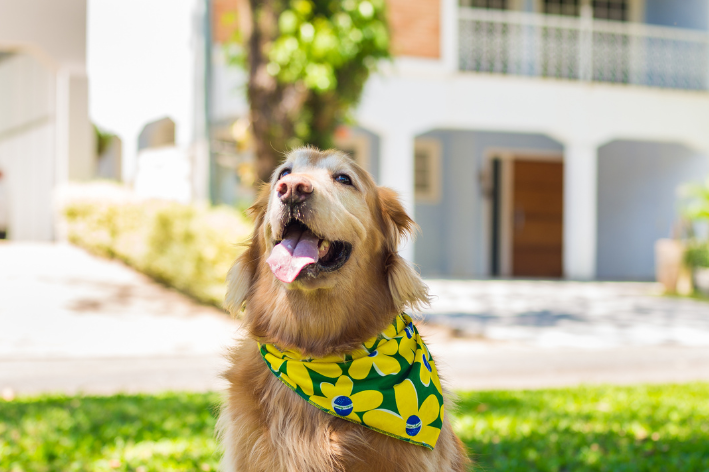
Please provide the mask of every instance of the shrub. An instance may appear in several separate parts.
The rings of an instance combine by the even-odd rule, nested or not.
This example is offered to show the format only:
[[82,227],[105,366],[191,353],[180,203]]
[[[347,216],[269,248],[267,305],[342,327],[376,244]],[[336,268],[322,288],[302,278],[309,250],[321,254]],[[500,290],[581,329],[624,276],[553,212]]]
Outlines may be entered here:
[[709,242],[703,241],[701,242],[693,242],[689,243],[685,252],[684,260],[686,265],[692,268],[709,268]]
[[117,186],[93,184],[75,188],[64,199],[61,208],[66,236],[69,241],[98,255],[119,259],[138,270],[203,302],[221,306],[224,298],[226,274],[233,261],[242,250],[238,244],[246,239],[252,227],[241,213],[231,207],[212,207],[155,200],[139,200]]

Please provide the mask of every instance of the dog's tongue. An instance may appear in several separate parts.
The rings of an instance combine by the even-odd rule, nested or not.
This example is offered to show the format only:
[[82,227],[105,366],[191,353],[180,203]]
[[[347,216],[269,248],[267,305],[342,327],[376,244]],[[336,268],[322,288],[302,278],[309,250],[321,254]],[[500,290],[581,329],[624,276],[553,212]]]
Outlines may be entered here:
[[273,249],[270,255],[266,261],[277,278],[283,282],[290,283],[294,280],[305,266],[317,262],[319,250],[318,245],[319,241],[312,231],[297,227],[293,227],[286,234],[283,240],[277,245]]

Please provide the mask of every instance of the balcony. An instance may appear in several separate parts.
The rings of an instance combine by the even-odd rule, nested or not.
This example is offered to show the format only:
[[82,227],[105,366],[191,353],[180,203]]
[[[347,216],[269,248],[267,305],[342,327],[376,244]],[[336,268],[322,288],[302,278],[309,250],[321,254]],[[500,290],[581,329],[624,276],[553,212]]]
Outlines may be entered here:
[[461,7],[459,11],[459,70],[466,71],[594,82],[606,82],[653,87],[693,90],[709,90],[709,34],[698,31],[641,24],[597,20],[587,17],[573,17]]

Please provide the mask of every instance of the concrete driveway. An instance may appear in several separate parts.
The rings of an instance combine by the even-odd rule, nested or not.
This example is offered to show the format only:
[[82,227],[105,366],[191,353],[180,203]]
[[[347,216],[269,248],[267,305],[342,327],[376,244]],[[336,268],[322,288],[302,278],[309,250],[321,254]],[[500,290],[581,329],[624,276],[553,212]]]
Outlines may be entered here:
[[[224,388],[218,374],[225,368],[223,353],[240,335],[238,323],[219,310],[198,304],[117,262],[100,259],[70,245],[4,243],[0,245],[0,389],[5,396],[53,391],[72,393],[152,392],[170,389],[204,391]],[[419,324],[446,379],[455,388],[528,388],[596,383],[675,382],[709,378],[709,303],[656,296],[654,284],[505,281],[450,281],[428,280],[436,299]]]
[[224,369],[223,354],[239,335],[239,324],[220,310],[195,303],[190,299],[153,281],[118,262],[96,257],[70,245],[4,243],[0,248],[0,387],[23,393],[51,391],[101,393],[151,391],[170,389],[209,390],[222,387],[218,375]]

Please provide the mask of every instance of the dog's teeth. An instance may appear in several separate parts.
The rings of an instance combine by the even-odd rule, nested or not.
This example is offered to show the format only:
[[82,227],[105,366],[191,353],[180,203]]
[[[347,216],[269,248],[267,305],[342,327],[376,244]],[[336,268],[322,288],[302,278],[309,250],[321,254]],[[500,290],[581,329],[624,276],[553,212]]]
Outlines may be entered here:
[[331,243],[327,240],[322,240],[319,245],[319,257],[321,257],[325,255],[328,251]]

